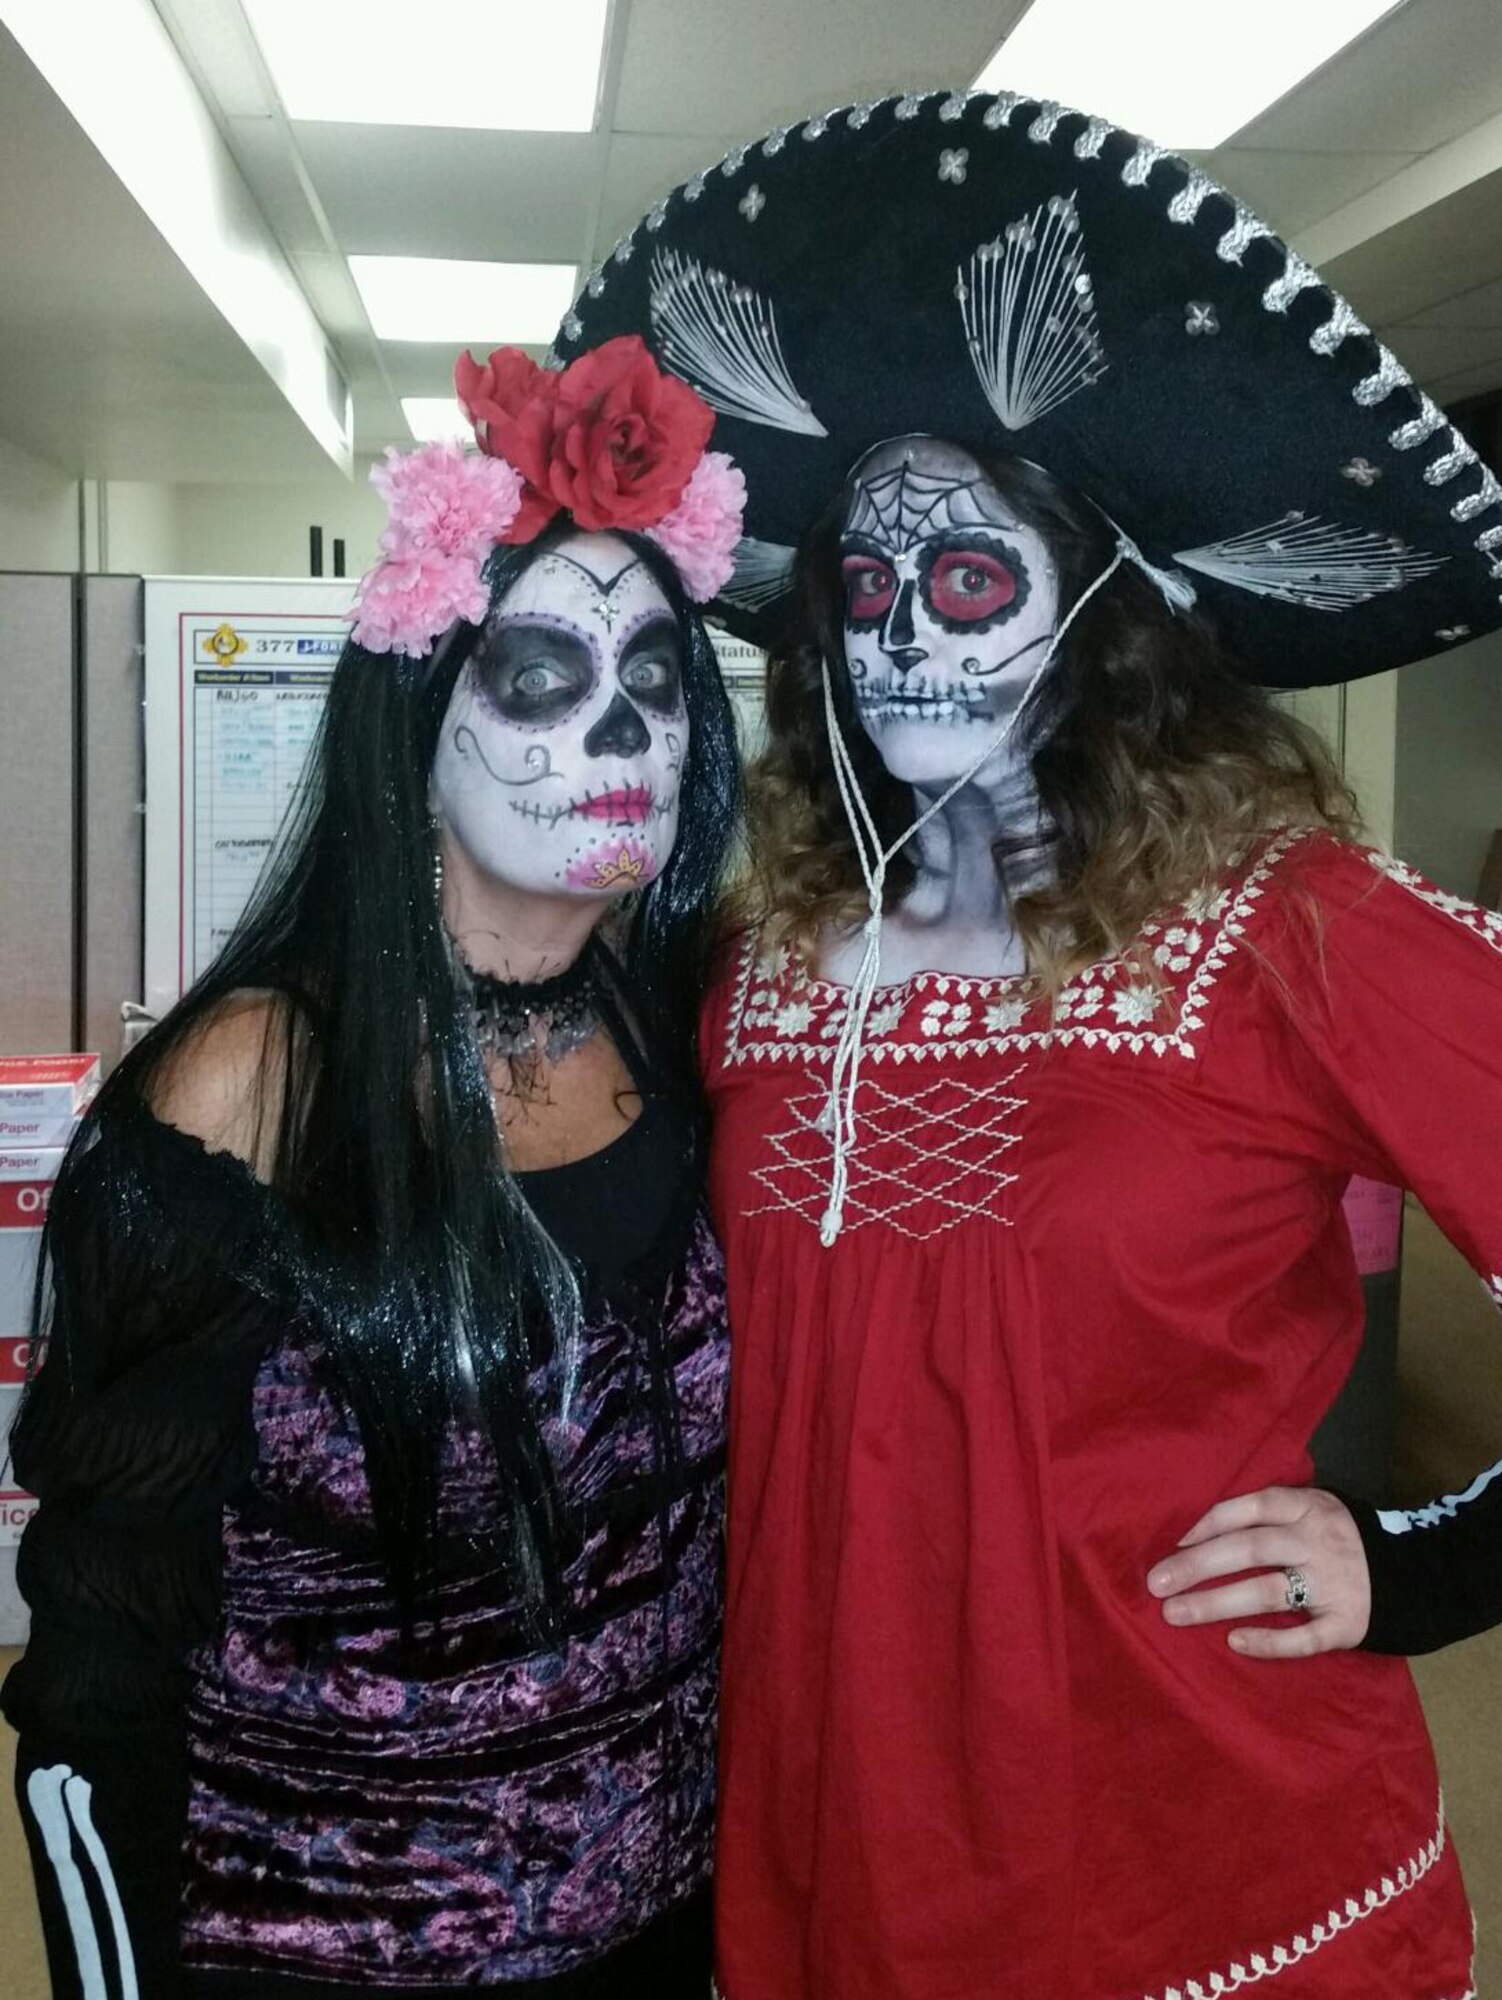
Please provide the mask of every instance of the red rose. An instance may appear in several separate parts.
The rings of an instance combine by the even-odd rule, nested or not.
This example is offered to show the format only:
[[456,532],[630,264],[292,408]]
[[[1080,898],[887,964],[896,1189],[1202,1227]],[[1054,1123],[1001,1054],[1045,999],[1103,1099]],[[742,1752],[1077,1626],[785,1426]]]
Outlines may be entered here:
[[715,414],[684,382],[660,370],[639,335],[621,336],[582,356],[560,373],[542,369],[517,348],[497,349],[483,368],[465,351],[455,366],[456,390],[484,452],[505,458],[525,480],[521,509],[504,539],[511,544],[530,541],[561,507],[569,510],[580,529],[591,531],[653,527],[677,505],[709,441]]
[[547,412],[547,458],[542,463],[543,424],[528,424],[519,440],[528,456],[513,461],[526,478],[552,495],[586,531],[653,526],[675,507],[707,445],[715,418],[709,406],[686,384],[659,369],[639,335],[617,337],[577,359],[556,380],[556,393]]
[[456,360],[454,375],[457,398],[474,427],[477,443],[486,454],[504,459],[522,473],[525,483],[520,508],[504,539],[511,543],[524,543],[534,538],[558,510],[560,503],[547,492],[545,483],[527,473],[523,459],[537,460],[532,439],[547,436],[549,414],[561,377],[542,368],[518,347],[495,349],[482,367],[466,349]]

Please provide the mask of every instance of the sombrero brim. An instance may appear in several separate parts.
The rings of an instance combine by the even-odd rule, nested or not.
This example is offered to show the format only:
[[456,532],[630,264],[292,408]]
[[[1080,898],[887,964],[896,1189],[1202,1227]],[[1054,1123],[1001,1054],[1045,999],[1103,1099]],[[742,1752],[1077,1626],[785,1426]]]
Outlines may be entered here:
[[1148,558],[1212,614],[1248,674],[1287,688],[1353,679],[1405,663],[1502,624],[1502,485],[1339,296],[1245,207],[1174,155],[1083,114],[1008,96],[928,94],[861,105],[773,133],[673,191],[591,276],[555,343],[561,360],[621,333],[641,332],[663,364],[693,384],[719,411],[713,443],[743,466],[750,495],[738,573],[717,607],[737,634],[763,644],[776,627],[792,549],[874,441],[913,430],[1016,453],[1046,465],[1104,509]]

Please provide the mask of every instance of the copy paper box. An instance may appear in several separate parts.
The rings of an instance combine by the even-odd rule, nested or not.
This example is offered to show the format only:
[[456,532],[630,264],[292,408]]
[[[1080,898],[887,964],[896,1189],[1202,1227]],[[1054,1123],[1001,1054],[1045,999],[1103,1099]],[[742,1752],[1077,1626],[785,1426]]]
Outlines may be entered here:
[[24,1340],[0,1341],[0,1645],[12,1646],[26,1643],[30,1616],[16,1586],[16,1545],[37,1504],[34,1498],[19,1488],[9,1461],[8,1436],[27,1372],[28,1343]]
[[0,1149],[52,1148],[66,1143],[78,1116],[98,1089],[100,1070],[98,1055],[82,1054],[53,1057],[0,1057]]
[[[55,1178],[66,1149],[56,1148],[0,1148],[0,1343],[23,1335],[31,1322],[34,1280],[44,1224]],[[0,1351],[0,1388],[6,1380]],[[0,1523],[0,1545],[3,1545],[3,1523]]]

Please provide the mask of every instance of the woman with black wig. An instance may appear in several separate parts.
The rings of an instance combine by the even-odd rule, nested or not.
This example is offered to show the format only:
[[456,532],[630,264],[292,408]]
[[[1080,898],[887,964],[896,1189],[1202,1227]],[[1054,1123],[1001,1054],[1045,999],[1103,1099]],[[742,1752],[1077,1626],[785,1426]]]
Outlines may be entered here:
[[17,1471],[41,1502],[20,1554],[33,1638],[5,1689],[54,1985],[69,2000],[499,1991],[514,1995],[704,1994],[708,1979],[707,1895],[715,1733],[725,1352],[720,1258],[700,1208],[704,1134],[691,1050],[707,922],[735,812],[734,731],[709,640],[689,597],[727,574],[742,490],[728,459],[706,452],[711,412],[629,340],[561,374],[504,351],[458,372],[484,454],[432,446],[380,469],[393,518],[332,686],[311,773],[273,869],[219,960],[105,1086],[64,1166],[47,1228],[36,1372],[13,1439]]
[[1351,800],[1326,751],[1263,691],[1339,680],[1420,659],[1502,622],[1502,485],[1309,266],[1186,161],[1060,105],[958,92],[855,105],[741,147],[663,202],[584,289],[560,351],[635,332],[718,406],[747,483],[746,538],[723,604],[740,636],[768,646],[767,749],[749,782],[754,877],[701,1033],[714,1125],[710,1198],[725,1250],[734,1361],[716,1908],[718,1987],[730,2000],[1461,2000],[1474,1990],[1472,1925],[1407,1654],[1502,1621],[1502,1466],[1412,1512],[1326,1491],[1309,1446],[1358,1354],[1365,1315],[1342,1199],[1350,1174],[1412,1186],[1502,1304],[1502,921],[1357,842]]

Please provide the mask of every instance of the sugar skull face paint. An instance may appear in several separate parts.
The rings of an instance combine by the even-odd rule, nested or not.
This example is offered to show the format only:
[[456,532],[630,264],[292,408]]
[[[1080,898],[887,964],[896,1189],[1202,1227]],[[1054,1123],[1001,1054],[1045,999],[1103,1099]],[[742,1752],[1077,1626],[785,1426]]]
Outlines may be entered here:
[[479,649],[458,678],[442,725],[431,780],[433,808],[481,871],[512,887],[539,894],[614,897],[647,885],[663,870],[676,836],[681,774],[690,731],[682,693],[682,638],[671,608],[651,573],[622,541],[607,535],[573,534],[563,539],[524,572],[492,613]]
[[885,443],[868,454],[851,475],[840,546],[845,601],[844,640],[852,687],[861,720],[892,774],[914,784],[943,785],[962,772],[1020,703],[1058,626],[1057,573],[1046,543],[1036,530],[1022,523],[968,452],[944,440],[915,435]]

